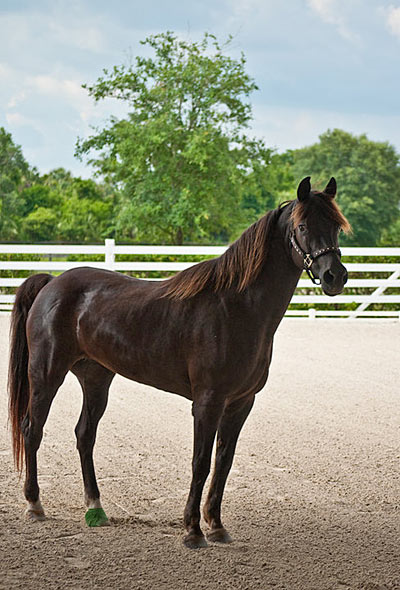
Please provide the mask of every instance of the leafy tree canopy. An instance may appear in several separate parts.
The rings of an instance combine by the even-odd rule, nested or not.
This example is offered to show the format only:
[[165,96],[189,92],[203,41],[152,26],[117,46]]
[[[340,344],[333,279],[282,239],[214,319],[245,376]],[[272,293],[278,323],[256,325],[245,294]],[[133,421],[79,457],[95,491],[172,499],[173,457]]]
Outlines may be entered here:
[[313,183],[323,188],[330,177],[334,175],[338,182],[338,201],[344,213],[348,218],[353,228],[353,234],[343,238],[342,242],[347,245],[370,246],[379,244],[381,239],[386,240],[386,245],[396,234],[395,228],[398,228],[400,196],[400,173],[399,156],[391,145],[386,142],[375,142],[368,139],[366,135],[356,136],[338,129],[321,134],[319,143],[300,149],[287,152],[286,159],[291,162],[292,173],[296,181],[304,176],[312,174]]
[[0,231],[1,241],[12,239],[18,234],[18,229],[16,221],[20,212],[22,201],[20,192],[24,185],[28,185],[34,174],[23,156],[21,148],[15,144],[10,133],[0,126]]
[[273,209],[278,206],[281,202],[293,199],[295,192],[294,179],[291,164],[284,154],[272,153],[267,166],[264,164],[254,166],[250,176],[251,181],[250,190],[245,195],[243,202],[243,207],[248,208],[254,215],[259,216],[265,214],[268,210]]
[[241,207],[243,195],[249,191],[255,167],[266,165],[271,155],[262,142],[250,139],[244,132],[251,119],[251,107],[246,98],[258,87],[245,71],[245,59],[243,54],[238,61],[226,55],[214,35],[206,34],[200,43],[179,40],[172,32],[147,37],[141,44],[152,50],[152,57],[136,57],[134,64],[117,66],[103,74],[93,86],[85,86],[96,101],[111,97],[126,101],[130,110],[128,117],[122,120],[111,119],[109,126],[86,140],[78,140],[76,153],[79,157],[88,156],[90,162],[103,177],[122,189],[123,195],[120,211],[116,222],[119,237],[150,241],[174,242],[208,240],[222,233],[230,238],[249,223],[249,209]]
[[40,176],[30,168],[23,158],[20,148],[14,145],[10,134],[0,134],[0,139],[7,138],[3,145],[0,140],[0,184],[1,188],[0,199],[2,207],[0,211],[0,241],[18,241],[37,242],[46,241],[83,242],[97,242],[113,235],[114,227],[113,223],[115,202],[115,191],[106,185],[94,181],[73,177],[71,173],[62,168],[54,170],[47,174]]
[[86,180],[72,176],[70,172],[59,168],[40,178],[37,184],[23,191],[25,209],[28,214],[22,225],[21,231],[23,238],[35,241],[96,242],[110,236],[113,230],[114,202],[114,193],[110,188],[90,179]]

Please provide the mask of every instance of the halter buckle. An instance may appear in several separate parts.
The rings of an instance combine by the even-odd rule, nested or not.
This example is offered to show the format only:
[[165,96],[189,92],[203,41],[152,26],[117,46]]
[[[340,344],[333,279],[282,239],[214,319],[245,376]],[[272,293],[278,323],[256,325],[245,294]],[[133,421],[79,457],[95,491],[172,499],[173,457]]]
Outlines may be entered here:
[[309,269],[311,266],[313,262],[313,258],[311,254],[307,253],[305,253],[304,256],[304,265],[306,269]]

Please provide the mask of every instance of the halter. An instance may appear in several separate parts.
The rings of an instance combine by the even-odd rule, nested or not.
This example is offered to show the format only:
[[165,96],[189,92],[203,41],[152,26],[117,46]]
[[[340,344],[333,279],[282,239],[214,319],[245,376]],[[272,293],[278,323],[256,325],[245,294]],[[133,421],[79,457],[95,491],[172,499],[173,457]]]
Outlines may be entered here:
[[289,236],[290,244],[295,250],[303,259],[304,270],[306,271],[313,284],[320,285],[322,280],[315,276],[311,269],[311,267],[315,259],[327,253],[332,252],[336,252],[340,257],[341,253],[341,250],[335,246],[331,246],[318,250],[314,253],[310,252],[308,253],[304,251],[298,243],[296,239],[295,234],[293,230],[291,230]]

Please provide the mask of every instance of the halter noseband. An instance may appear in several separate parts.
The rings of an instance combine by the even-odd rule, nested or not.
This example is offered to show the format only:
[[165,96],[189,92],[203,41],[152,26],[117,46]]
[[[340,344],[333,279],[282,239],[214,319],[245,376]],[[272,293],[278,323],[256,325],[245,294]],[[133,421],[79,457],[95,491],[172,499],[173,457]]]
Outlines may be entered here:
[[341,253],[341,250],[335,246],[331,246],[318,250],[314,253],[310,252],[308,253],[304,251],[298,243],[295,235],[294,230],[291,230],[289,236],[290,244],[295,250],[303,259],[303,266],[309,277],[314,284],[319,285],[321,284],[321,280],[315,276],[311,269],[311,267],[315,259],[327,253],[332,252],[336,252],[340,257]]

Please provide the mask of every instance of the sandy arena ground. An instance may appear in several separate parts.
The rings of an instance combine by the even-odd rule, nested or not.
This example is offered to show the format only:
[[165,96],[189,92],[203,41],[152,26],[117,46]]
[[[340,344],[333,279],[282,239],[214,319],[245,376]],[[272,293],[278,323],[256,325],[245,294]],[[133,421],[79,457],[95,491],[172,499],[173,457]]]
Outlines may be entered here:
[[93,589],[118,590],[162,589],[181,590],[194,589],[377,590],[400,589],[400,417],[399,380],[400,326],[399,322],[370,322],[285,320],[277,332],[270,378],[265,390],[258,394],[256,404],[242,432],[223,504],[224,521],[235,542],[229,546],[213,545],[193,552],[182,547],[182,515],[190,480],[192,429],[190,405],[186,400],[117,377],[113,382],[108,410],[100,425],[95,454],[98,478],[105,510],[113,522],[109,528],[90,529],[85,526],[80,468],[73,432],[80,410],[81,396],[77,381],[69,375],[54,401],[39,455],[39,480],[48,520],[42,524],[25,521],[22,483],[13,469],[7,427],[6,383],[8,316],[0,316],[0,374],[2,394],[0,400],[0,589]]

